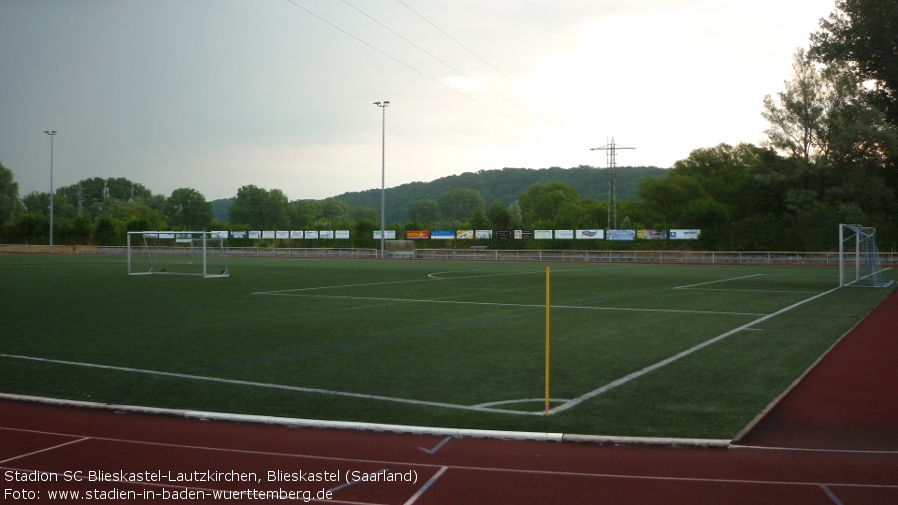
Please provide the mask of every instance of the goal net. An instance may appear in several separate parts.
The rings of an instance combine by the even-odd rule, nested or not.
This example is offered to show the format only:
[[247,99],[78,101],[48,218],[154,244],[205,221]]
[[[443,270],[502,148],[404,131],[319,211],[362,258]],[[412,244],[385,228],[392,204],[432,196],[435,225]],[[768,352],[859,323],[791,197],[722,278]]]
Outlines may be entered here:
[[855,224],[839,224],[839,264],[840,286],[887,287],[893,282],[885,278],[883,265],[880,260],[876,242],[875,228],[866,227]]
[[227,262],[227,237],[225,233],[188,231],[145,231],[143,232],[128,232],[127,246],[128,268],[128,275],[162,274],[179,275],[192,275],[206,277],[229,277]]

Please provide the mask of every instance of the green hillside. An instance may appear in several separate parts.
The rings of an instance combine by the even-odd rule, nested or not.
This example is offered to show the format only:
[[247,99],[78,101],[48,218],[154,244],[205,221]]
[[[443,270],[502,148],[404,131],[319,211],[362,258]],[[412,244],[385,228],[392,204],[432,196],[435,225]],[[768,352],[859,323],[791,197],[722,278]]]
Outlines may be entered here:
[[[584,166],[566,169],[555,167],[540,169],[506,168],[499,170],[485,170],[440,178],[430,182],[414,182],[386,189],[386,222],[406,222],[409,203],[422,199],[438,199],[441,194],[456,188],[469,188],[479,191],[483,196],[487,206],[498,199],[507,206],[514,202],[517,197],[535,183],[558,181],[575,187],[582,198],[606,200],[608,196],[608,180],[607,169]],[[666,169],[655,167],[618,167],[617,194],[619,200],[637,200],[636,192],[640,182],[647,177],[664,177],[667,173]],[[381,189],[372,189],[364,191],[344,193],[336,197],[354,206],[367,206],[380,210]]]

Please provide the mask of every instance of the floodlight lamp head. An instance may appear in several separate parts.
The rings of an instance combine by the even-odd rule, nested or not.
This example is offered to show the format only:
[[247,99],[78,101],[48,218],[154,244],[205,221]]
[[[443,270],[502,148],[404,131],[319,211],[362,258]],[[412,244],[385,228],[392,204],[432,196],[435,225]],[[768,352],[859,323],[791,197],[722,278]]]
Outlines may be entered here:
[[50,135],[55,135],[58,133],[55,131],[44,131],[43,133]]

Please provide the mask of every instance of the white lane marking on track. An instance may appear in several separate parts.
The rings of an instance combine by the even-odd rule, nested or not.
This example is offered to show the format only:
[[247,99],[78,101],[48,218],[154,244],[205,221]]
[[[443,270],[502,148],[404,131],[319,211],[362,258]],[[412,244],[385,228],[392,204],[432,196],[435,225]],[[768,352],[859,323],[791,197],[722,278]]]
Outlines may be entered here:
[[67,442],[50,447],[34,451],[16,456],[0,461],[0,464],[6,463],[14,460],[24,458],[33,455],[50,451],[66,446],[78,443],[89,439],[92,437],[83,437],[76,440],[69,441]]
[[[676,477],[643,475],[617,474],[525,469],[460,465],[447,465],[449,469],[511,473],[531,475],[565,476],[607,478],[616,478],[638,480],[725,483],[736,483],[782,485],[819,486],[821,482],[791,481],[772,481],[756,479],[727,479],[692,477]],[[202,446],[105,437],[84,437],[90,439],[111,442],[195,450],[290,458],[392,465],[402,465],[432,468],[440,468],[444,465],[426,463],[415,463],[378,459],[352,458],[332,456],[237,449]],[[825,485],[864,488],[898,489],[898,484],[876,484],[843,482],[839,483],[829,482]],[[67,433],[0,427],[0,430],[7,430],[65,436],[82,436]],[[0,469],[21,470],[13,468],[0,467]]]
[[411,497],[402,505],[412,505],[427,491],[429,487],[433,484],[445,473],[448,468],[447,466],[443,466],[436,473]]

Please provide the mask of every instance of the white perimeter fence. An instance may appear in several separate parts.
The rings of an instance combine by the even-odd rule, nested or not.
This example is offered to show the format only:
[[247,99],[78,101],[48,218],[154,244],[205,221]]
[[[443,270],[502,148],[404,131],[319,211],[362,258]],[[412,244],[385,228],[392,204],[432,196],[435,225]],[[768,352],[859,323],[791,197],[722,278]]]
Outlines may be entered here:
[[[443,260],[504,261],[610,262],[645,263],[717,264],[749,264],[838,266],[838,252],[748,252],[696,251],[618,251],[554,250],[493,250],[475,246],[467,249],[419,249],[411,251],[386,251],[388,258]],[[286,248],[232,247],[227,249],[228,256],[237,257],[328,258],[379,258],[379,250],[371,248]],[[70,246],[56,245],[53,253],[126,255],[127,248],[119,246]],[[49,245],[0,245],[0,253],[49,253]],[[152,247],[153,255],[179,255],[190,254],[184,248]],[[880,258],[884,267],[894,267],[898,262],[898,252],[880,252]],[[854,254],[846,254],[847,265],[853,265]]]

